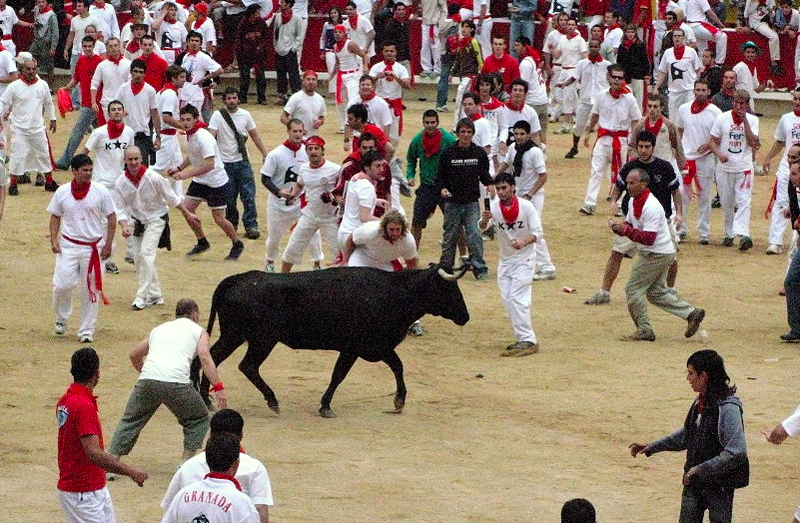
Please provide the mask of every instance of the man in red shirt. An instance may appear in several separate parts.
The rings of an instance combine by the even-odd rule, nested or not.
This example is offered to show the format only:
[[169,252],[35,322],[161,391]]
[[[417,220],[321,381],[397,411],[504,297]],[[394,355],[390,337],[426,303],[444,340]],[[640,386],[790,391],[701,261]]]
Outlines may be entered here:
[[157,93],[163,88],[165,79],[165,73],[168,67],[167,61],[161,57],[155,54],[154,50],[155,44],[153,36],[146,35],[142,37],[140,44],[142,52],[141,58],[146,64],[146,69],[144,81],[156,89]]
[[389,161],[392,157],[395,151],[393,147],[389,142],[384,132],[378,127],[368,122],[367,108],[362,104],[355,104],[347,109],[347,124],[353,131],[353,139],[345,138],[344,149],[345,153],[350,153],[359,149],[359,136],[364,133],[371,133],[376,139],[376,149]]
[[95,350],[89,346],[76,351],[71,357],[71,371],[74,381],[57,404],[56,416],[59,428],[58,439],[58,455],[59,477],[57,487],[61,504],[68,522],[105,521],[114,521],[113,505],[106,484],[105,471],[128,476],[141,487],[148,477],[146,473],[122,462],[105,451],[96,398],[92,393],[99,380],[99,358]]
[[90,36],[85,36],[81,43],[83,53],[78,59],[70,82],[64,88],[67,92],[77,85],[80,86],[81,100],[81,106],[78,118],[73,128],[66,148],[56,163],[56,168],[60,170],[67,170],[72,158],[90,127],[96,124],[97,115],[92,108],[91,91],[91,81],[98,64],[104,60],[101,56],[94,54],[95,39]]
[[501,73],[504,83],[504,87],[505,91],[509,92],[511,82],[517,78],[520,78],[519,64],[516,59],[506,52],[506,44],[504,39],[500,37],[494,37],[492,41],[492,47],[493,53],[484,59],[483,66],[481,70],[481,74],[487,74],[495,72]]
[[[358,145],[354,152],[346,158],[343,164],[337,184],[331,192],[341,205],[344,204],[344,195],[345,185],[353,176],[362,171],[362,155],[372,150],[377,150],[377,139],[371,132],[362,132],[358,140]],[[376,188],[377,198],[383,199],[389,201],[391,197],[391,185],[392,179],[389,164],[385,163],[383,177],[376,184]],[[374,211],[374,216],[381,217],[384,213],[384,207],[377,205]]]

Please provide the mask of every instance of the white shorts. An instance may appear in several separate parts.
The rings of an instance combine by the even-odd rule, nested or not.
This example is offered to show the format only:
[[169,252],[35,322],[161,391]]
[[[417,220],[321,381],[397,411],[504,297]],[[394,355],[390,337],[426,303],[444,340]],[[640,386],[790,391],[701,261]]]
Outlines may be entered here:
[[115,523],[115,517],[111,498],[107,487],[94,491],[81,493],[58,491],[59,498],[66,518],[67,523]]
[[40,173],[48,173],[52,172],[53,168],[49,141],[45,130],[43,128],[40,132],[33,134],[24,134],[16,129],[12,128],[11,139],[11,151],[9,167],[10,174],[17,176],[21,175],[29,171],[34,171]]
[[161,139],[161,148],[155,152],[156,160],[154,164],[151,168],[163,175],[170,169],[179,167],[183,161],[178,139],[176,135],[166,135],[162,134]]

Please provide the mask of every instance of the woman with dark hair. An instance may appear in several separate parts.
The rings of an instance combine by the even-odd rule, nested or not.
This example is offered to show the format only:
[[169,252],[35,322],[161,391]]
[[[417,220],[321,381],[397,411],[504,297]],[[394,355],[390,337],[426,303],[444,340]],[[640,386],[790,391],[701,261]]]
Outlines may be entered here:
[[639,39],[637,33],[637,27],[632,24],[627,24],[624,28],[624,37],[618,50],[617,59],[617,63],[624,67],[625,75],[625,80],[632,91],[641,108],[643,107],[644,96],[644,82],[650,80],[651,68],[647,48],[644,42]]
[[743,422],[743,406],[735,394],[737,388],[731,385],[721,357],[716,351],[709,349],[695,352],[687,360],[687,380],[698,397],[693,401],[682,428],[671,434],[649,444],[633,443],[628,447],[633,458],[642,453],[648,456],[661,451],[687,451],[684,469],[682,500],[679,519],[680,523],[702,521],[705,510],[709,511],[709,520],[724,523],[732,521],[734,489],[747,486],[749,482],[749,467]]
[[[321,60],[325,62],[329,78],[332,78],[332,74],[335,66],[336,58],[334,51],[335,40],[334,39],[334,28],[342,23],[343,18],[340,8],[336,6],[331,6],[328,11],[328,17],[322,28],[320,40],[320,54]],[[336,81],[328,81],[328,88],[329,97],[333,100],[336,89]]]

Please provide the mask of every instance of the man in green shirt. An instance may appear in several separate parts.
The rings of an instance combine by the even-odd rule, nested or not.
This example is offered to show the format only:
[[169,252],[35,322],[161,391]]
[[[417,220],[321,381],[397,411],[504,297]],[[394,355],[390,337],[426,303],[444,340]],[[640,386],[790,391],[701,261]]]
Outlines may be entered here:
[[449,132],[439,127],[439,114],[433,110],[428,110],[423,113],[423,122],[424,130],[420,132],[414,137],[409,145],[407,153],[407,182],[413,188],[416,168],[420,161],[420,186],[416,191],[416,198],[414,204],[411,231],[418,247],[419,246],[422,232],[426,225],[428,219],[434,212],[437,207],[443,208],[442,198],[437,189],[438,165],[441,152],[447,147],[456,142],[456,138]]

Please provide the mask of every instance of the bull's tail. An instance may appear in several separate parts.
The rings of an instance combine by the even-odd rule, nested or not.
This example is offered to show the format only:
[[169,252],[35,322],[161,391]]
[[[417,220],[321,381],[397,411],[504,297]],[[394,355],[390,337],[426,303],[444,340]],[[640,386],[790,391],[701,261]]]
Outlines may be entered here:
[[207,327],[207,335],[211,336],[216,317],[216,309],[217,293],[216,291],[212,301],[209,319]]

